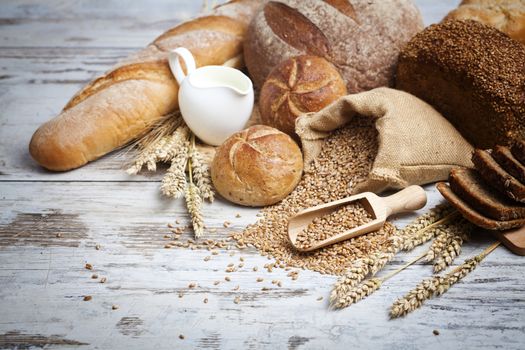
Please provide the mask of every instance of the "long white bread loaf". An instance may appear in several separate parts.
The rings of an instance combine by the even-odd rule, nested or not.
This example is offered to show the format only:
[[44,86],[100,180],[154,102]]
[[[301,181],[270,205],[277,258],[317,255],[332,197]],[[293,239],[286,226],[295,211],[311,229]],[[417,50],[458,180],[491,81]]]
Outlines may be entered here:
[[179,25],[165,32],[146,48],[126,59],[104,75],[91,82],[74,96],[59,115],[41,126],[34,134],[29,145],[30,154],[41,166],[54,171],[64,171],[80,167],[126,144],[140,135],[163,116],[178,109],[178,86],[169,69],[167,59],[169,51],[180,46],[188,48],[194,56],[198,66],[227,64],[238,67],[242,64],[242,43],[248,24],[258,8],[265,1],[255,0],[233,0],[214,9],[210,15],[194,19]]

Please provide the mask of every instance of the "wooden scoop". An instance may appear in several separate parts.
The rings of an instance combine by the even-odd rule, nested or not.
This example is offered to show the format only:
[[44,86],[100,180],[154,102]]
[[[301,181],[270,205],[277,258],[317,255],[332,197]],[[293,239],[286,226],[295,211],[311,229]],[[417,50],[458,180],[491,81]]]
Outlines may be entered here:
[[[291,243],[298,251],[311,251],[358,236],[371,232],[379,230],[383,225],[388,217],[394,214],[414,211],[420,209],[426,205],[427,197],[423,188],[419,186],[410,186],[388,197],[380,197],[371,192],[366,192],[328,203],[306,209],[291,217],[288,224],[288,235]],[[307,248],[301,248],[296,245],[297,237],[301,231],[305,230],[308,226],[315,218],[324,216],[329,214],[341,207],[358,201],[372,217],[372,221],[328,238]]]

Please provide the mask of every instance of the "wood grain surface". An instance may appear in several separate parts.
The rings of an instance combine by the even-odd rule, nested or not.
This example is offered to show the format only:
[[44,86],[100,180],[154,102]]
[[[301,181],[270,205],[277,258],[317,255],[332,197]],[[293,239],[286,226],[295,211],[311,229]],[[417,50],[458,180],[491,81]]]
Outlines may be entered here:
[[[303,270],[295,282],[281,268],[269,273],[262,266],[269,261],[252,249],[220,250],[216,256],[207,250],[165,249],[166,235],[171,234],[166,223],[179,220],[181,226],[189,224],[183,202],[163,199],[159,191],[160,174],[145,174],[129,178],[122,169],[130,154],[115,152],[83,168],[68,173],[54,174],[41,169],[28,157],[27,146],[31,135],[41,123],[56,115],[72,95],[85,83],[171,26],[198,13],[202,4],[194,0],[124,1],[120,0],[66,1],[3,0],[0,4],[0,348],[93,349],[190,349],[322,349],[349,348],[400,349],[489,348],[522,349],[525,342],[525,260],[500,247],[472,273],[442,297],[428,301],[423,308],[402,319],[390,321],[387,312],[390,305],[422,279],[431,275],[431,265],[416,264],[390,280],[371,297],[341,312],[327,309],[328,294],[336,277]],[[238,207],[219,200],[205,207],[206,225],[217,232],[207,234],[210,238],[221,239],[255,221],[258,210]],[[460,1],[418,0],[427,25],[438,21]],[[479,252],[494,239],[481,233],[465,246],[460,261]],[[423,247],[412,252],[398,255],[380,275],[388,273],[422,252]],[[429,184],[429,204],[420,213],[443,200]],[[231,274],[225,272],[227,264],[239,262],[244,257],[244,267]],[[397,217],[395,223],[402,227],[412,216]],[[283,281],[281,289],[270,282],[275,279]],[[231,228],[222,227],[225,220],[233,222]],[[189,230],[185,230],[184,239],[192,238]]]

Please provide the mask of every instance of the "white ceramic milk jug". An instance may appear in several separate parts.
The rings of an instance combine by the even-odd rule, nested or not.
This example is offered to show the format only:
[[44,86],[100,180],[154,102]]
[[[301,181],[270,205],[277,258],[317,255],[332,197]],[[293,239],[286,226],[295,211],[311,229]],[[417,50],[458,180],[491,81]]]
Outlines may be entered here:
[[[206,66],[196,69],[195,61],[190,51],[184,48],[178,48],[170,52],[169,59],[170,68],[180,86],[178,94],[180,111],[185,122],[195,135],[205,143],[216,146],[222,144],[228,137],[244,128],[252,112],[254,101],[253,85],[250,79],[239,70],[224,66]],[[187,76],[182,70],[180,60],[186,65]]]

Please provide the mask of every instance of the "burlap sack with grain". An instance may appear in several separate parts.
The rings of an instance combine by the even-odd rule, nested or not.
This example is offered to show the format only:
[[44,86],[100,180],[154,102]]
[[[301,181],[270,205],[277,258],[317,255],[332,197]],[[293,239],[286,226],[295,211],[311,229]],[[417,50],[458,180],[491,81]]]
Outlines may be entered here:
[[446,180],[451,169],[458,166],[472,167],[471,156],[473,148],[443,116],[429,105],[416,97],[405,92],[388,88],[378,88],[373,90],[343,97],[319,112],[306,114],[296,120],[296,132],[301,138],[306,169],[320,152],[324,139],[328,137],[332,131],[344,125],[357,115],[376,119],[375,125],[378,132],[378,152],[367,180],[357,185],[353,192],[357,193],[365,191],[379,192],[389,189],[399,189],[414,184],[423,184]]

